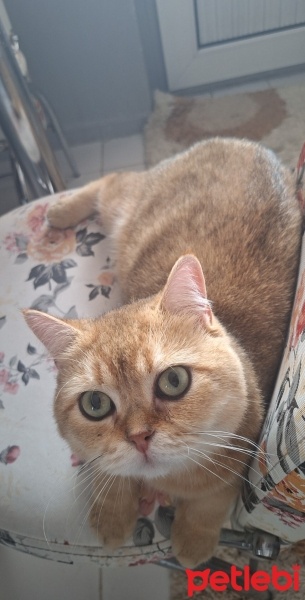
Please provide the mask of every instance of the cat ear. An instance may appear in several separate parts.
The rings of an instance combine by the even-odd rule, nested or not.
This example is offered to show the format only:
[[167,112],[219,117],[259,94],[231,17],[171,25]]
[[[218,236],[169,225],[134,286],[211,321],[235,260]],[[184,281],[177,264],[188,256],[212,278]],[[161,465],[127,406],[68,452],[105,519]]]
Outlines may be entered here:
[[210,304],[207,297],[205,281],[200,262],[194,255],[185,255],[178,259],[173,268],[169,276],[162,295],[161,305],[170,312],[175,313],[186,313],[196,315],[201,318],[206,326],[210,326],[212,321],[212,312]]
[[76,338],[78,333],[77,329],[68,323],[62,320],[37,310],[28,309],[23,311],[24,317],[28,325],[34,333],[44,345],[50,353],[54,359],[60,356]]

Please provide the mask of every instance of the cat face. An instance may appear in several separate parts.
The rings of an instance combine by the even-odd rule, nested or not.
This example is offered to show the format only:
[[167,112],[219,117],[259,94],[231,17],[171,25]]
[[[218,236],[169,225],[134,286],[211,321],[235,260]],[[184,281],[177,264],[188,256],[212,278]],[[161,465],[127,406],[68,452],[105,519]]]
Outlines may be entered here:
[[242,421],[247,405],[246,385],[241,363],[229,337],[212,313],[202,286],[204,282],[198,260],[187,287],[186,263],[181,263],[172,273],[164,290],[158,296],[126,306],[95,321],[73,321],[67,323],[35,311],[28,311],[27,319],[33,329],[55,356],[59,371],[55,405],[55,415],[60,432],[80,458],[87,461],[99,457],[96,462],[101,471],[115,475],[153,479],[189,469],[208,458],[220,431],[235,432]]
[[[202,451],[203,435],[196,432],[221,430],[234,431],[242,411],[236,400],[244,394],[240,364],[225,337],[216,334],[210,335],[199,329],[194,320],[169,317],[159,312],[153,305],[142,304],[115,312],[94,323],[87,323],[86,328],[80,332],[80,346],[70,351],[69,357],[59,362],[60,373],[55,405],[55,414],[61,433],[69,442],[74,452],[84,459],[89,460],[97,456],[102,470],[113,474],[143,477],[159,477],[186,467],[188,461],[188,446]],[[206,436],[207,443],[214,440]],[[209,445],[204,451],[209,453]]]

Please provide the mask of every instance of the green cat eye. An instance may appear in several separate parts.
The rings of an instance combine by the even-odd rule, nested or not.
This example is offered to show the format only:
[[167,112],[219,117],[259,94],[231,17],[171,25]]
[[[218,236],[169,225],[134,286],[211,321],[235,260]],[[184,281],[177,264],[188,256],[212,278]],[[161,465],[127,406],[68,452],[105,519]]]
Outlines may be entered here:
[[158,398],[165,399],[177,399],[181,397],[186,393],[190,386],[191,381],[191,377],[190,373],[188,369],[182,366],[174,366],[170,367],[160,374],[156,382],[155,393]]
[[79,406],[80,410],[85,417],[94,420],[99,420],[103,419],[108,416],[114,411],[115,407],[114,403],[109,396],[104,393],[100,391],[87,391],[82,394],[79,399]]

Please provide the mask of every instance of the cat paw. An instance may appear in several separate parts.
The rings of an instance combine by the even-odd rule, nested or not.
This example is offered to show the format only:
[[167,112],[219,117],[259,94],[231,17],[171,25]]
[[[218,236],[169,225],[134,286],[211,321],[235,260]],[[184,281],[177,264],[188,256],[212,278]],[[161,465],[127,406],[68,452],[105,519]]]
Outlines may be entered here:
[[111,530],[107,531],[107,526],[105,531],[102,527],[102,531],[99,531],[99,537],[101,540],[104,548],[109,551],[113,551],[123,546],[128,539],[131,535],[132,531],[128,530],[124,530],[120,529],[115,531],[111,528]]
[[111,518],[101,515],[97,515],[94,511],[91,515],[91,525],[101,541],[105,549],[110,550],[115,550],[124,545],[128,538],[132,535],[136,521],[136,519],[133,519],[129,522],[118,517],[114,514]]
[[86,214],[86,209],[82,206],[78,204],[78,194],[73,192],[70,196],[65,196],[49,207],[47,214],[47,218],[50,226],[56,228],[60,229],[64,229],[76,226],[79,222],[83,220],[84,216],[84,211]]
[[117,501],[117,497],[116,493],[119,488],[119,483],[116,481],[113,487],[118,489],[111,490],[106,502],[97,496],[91,507],[90,518],[91,526],[105,547],[111,551],[120,547],[131,537],[135,527],[138,515],[139,507],[139,503],[135,488],[133,492],[119,503]]
[[181,527],[175,527],[175,522],[173,523],[171,534],[172,550],[176,558],[183,567],[192,569],[196,567],[200,564],[210,559],[213,555],[218,543],[219,537],[219,532],[204,530],[199,533],[193,529],[185,530]]

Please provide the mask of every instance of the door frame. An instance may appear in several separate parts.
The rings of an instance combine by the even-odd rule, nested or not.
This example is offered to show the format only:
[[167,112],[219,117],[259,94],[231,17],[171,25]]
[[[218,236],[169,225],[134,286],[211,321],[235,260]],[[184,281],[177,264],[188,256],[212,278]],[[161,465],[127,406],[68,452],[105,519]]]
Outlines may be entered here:
[[194,0],[156,0],[158,17],[169,89],[173,91],[229,80],[297,65],[305,62],[305,26],[274,32],[268,35],[258,36],[203,48],[198,48]]

